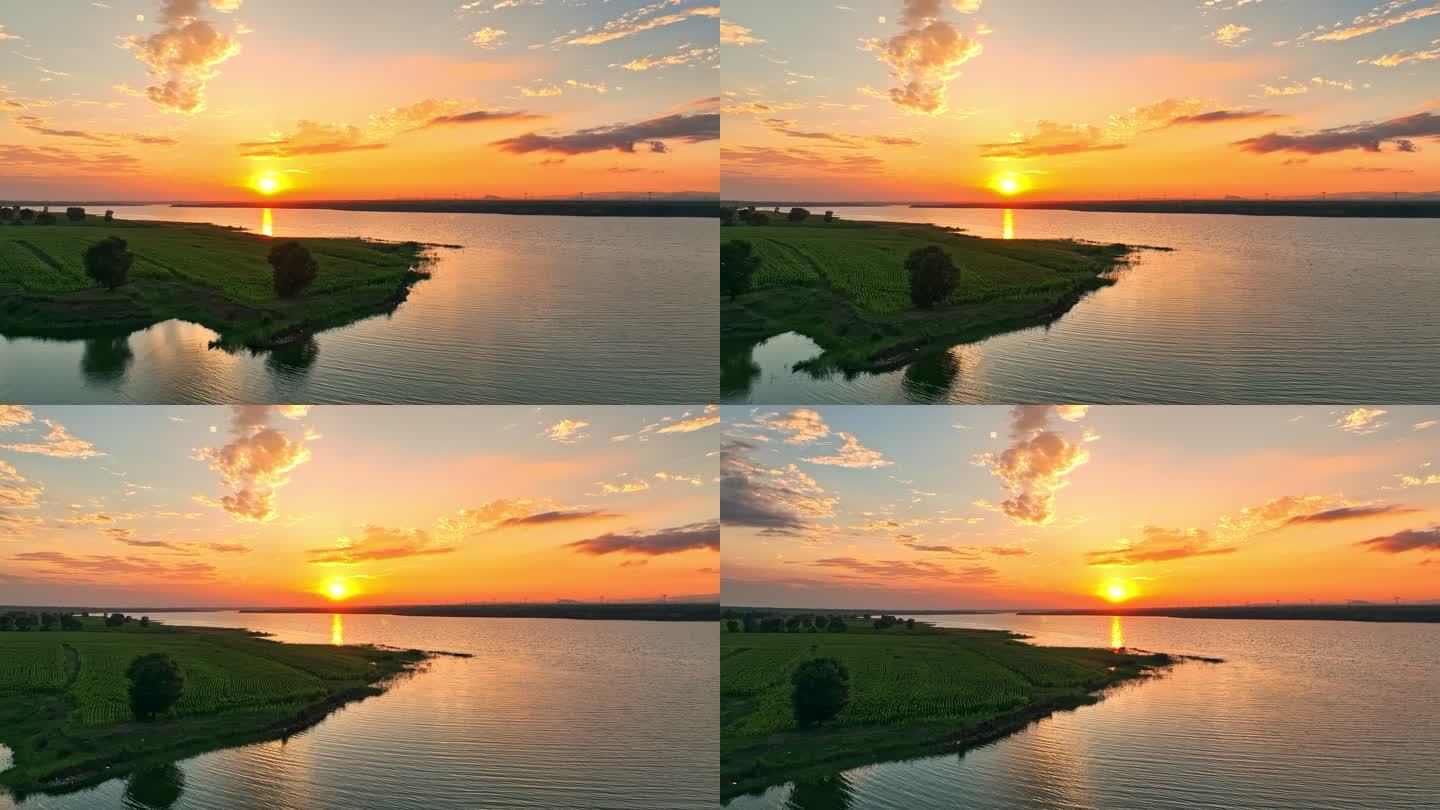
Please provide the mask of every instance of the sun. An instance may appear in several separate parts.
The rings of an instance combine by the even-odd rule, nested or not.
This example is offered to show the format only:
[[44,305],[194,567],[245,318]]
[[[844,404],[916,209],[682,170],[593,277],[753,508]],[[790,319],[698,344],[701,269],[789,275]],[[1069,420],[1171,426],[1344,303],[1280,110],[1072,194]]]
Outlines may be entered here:
[[258,176],[252,179],[251,186],[254,190],[264,195],[272,195],[281,190],[281,183],[279,179],[272,175],[267,174]]
[[987,187],[1005,196],[1013,196],[1029,189],[1029,184],[1025,178],[1012,172],[1007,172],[993,176]]
[[342,581],[336,580],[327,584],[324,589],[324,594],[331,599],[337,601],[342,600],[350,595],[350,588]]
[[1125,582],[1118,580],[1111,580],[1101,585],[1099,592],[1100,596],[1110,602],[1117,603],[1125,601],[1131,598],[1135,595],[1130,586]]

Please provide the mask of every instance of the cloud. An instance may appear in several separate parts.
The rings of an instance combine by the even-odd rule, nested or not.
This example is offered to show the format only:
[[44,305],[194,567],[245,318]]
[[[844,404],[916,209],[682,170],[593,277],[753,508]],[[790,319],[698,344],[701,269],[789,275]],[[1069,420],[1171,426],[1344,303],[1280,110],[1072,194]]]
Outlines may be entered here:
[[1293,82],[1287,85],[1281,86],[1261,85],[1266,96],[1288,96],[1309,93],[1309,87],[1299,82]]
[[373,525],[366,525],[360,538],[341,537],[333,547],[305,550],[308,561],[313,564],[333,564],[350,565],[364,562],[453,553],[457,550],[456,546],[438,541],[425,531],[418,529],[405,530]]
[[1388,411],[1381,409],[1359,407],[1351,410],[1340,416],[1332,425],[1346,432],[1362,435],[1368,435],[1386,427],[1388,423],[1380,420]]
[[1211,33],[1210,37],[1219,44],[1232,47],[1239,46],[1249,40],[1244,35],[1252,30],[1248,27],[1234,24],[1228,24]]
[[1440,420],[1432,419],[1428,420],[1424,420],[1416,423],[1412,426],[1412,430],[1425,430],[1440,424]]
[[680,420],[658,427],[655,432],[660,434],[683,433],[692,432],[718,424],[720,420],[718,414],[710,413]]
[[[38,483],[34,483],[20,473],[10,464],[0,460],[0,519],[4,519],[9,510],[18,509],[33,509],[39,507],[39,499],[45,490]],[[21,520],[13,517],[9,519],[13,525]],[[25,523],[32,523],[31,519],[26,519]]]
[[498,141],[492,144],[503,151],[515,154],[539,152],[573,155],[614,150],[633,154],[639,145],[647,146],[651,152],[660,153],[669,152],[666,141],[677,140],[688,144],[720,139],[720,115],[716,113],[692,114],[674,114],[630,124],[622,124],[584,129],[569,134],[553,135],[530,133]]
[[1313,36],[1314,41],[1344,41],[1386,29],[1387,28],[1440,13],[1440,4],[1432,5],[1396,13],[1405,4],[1392,1],[1370,12],[1355,17],[1350,25]]
[[720,42],[724,45],[734,45],[740,47],[757,44],[764,44],[766,40],[753,36],[752,29],[742,25],[721,19],[720,26]]
[[1366,505],[1341,507],[1314,513],[1294,516],[1285,521],[1284,526],[1326,524],[1379,517],[1416,513],[1423,510],[1395,505]]
[[611,64],[610,67],[635,72],[640,72],[713,60],[719,55],[719,49],[695,47],[685,44],[672,54],[660,57],[649,55],[638,57],[624,63]]
[[1166,126],[1177,126],[1218,123],[1228,123],[1240,121],[1268,120],[1287,117],[1286,116],[1263,110],[1216,110],[1199,114],[1178,116],[1170,120]]
[[890,465],[894,463],[885,459],[882,452],[863,447],[853,433],[837,432],[843,443],[835,455],[804,457],[802,460],[810,463],[851,468],[875,468]]
[[1068,475],[1089,461],[1089,452],[1082,444],[1072,442],[1050,427],[1051,416],[1072,422],[1084,417],[1086,406],[1036,405],[1019,405],[1012,409],[1011,446],[1000,453],[985,453],[976,460],[978,464],[989,467],[992,474],[1004,483],[1011,496],[1000,504],[1000,510],[1018,525],[1046,525],[1054,520],[1054,493],[1068,484]]
[[1430,44],[1437,47],[1388,54],[1368,60],[1360,60],[1359,64],[1366,64],[1389,68],[1419,62],[1440,60],[1440,39],[1435,39]]
[[[193,114],[202,111],[206,105],[205,93],[208,82],[220,75],[217,67],[240,52],[239,29],[233,34],[222,33],[200,16],[202,10],[199,0],[162,0],[159,20],[163,29],[149,37],[129,36],[120,38],[121,47],[135,51],[137,58],[149,68],[149,75],[158,81],[145,89],[145,96],[163,111]],[[210,5],[218,11],[230,12],[239,9],[239,1],[213,0]]]
[[1375,123],[1370,122],[1295,134],[1272,133],[1235,142],[1233,146],[1255,154],[1266,154],[1280,151],[1314,155],[1357,149],[1378,153],[1384,143],[1390,142],[1398,152],[1414,152],[1418,150],[1412,139],[1440,137],[1440,113],[1423,112]]
[[270,415],[278,412],[273,405],[239,405],[232,408],[231,441],[219,448],[201,448],[194,457],[198,460],[208,461],[211,469],[221,474],[222,483],[234,491],[220,498],[221,507],[238,520],[265,522],[271,520],[276,515],[275,498],[277,490],[289,483],[289,472],[311,459],[311,452],[305,444],[305,439],[292,440],[279,430],[270,426]]
[[0,163],[10,175],[50,177],[60,173],[72,176],[79,175],[90,177],[127,175],[136,173],[140,168],[140,160],[130,155],[117,152],[91,153],[79,153],[65,148],[20,146],[0,144]]
[[107,581],[116,578],[135,578],[147,582],[194,579],[213,579],[219,572],[213,565],[201,562],[165,563],[138,556],[76,555],[52,551],[39,552],[29,552],[12,555],[11,560],[53,568],[52,573],[87,576],[92,575]]
[[43,442],[37,443],[0,444],[0,448],[21,452],[39,454],[59,458],[92,458],[106,455],[106,453],[94,449],[94,445],[90,441],[70,436],[62,424],[45,418],[42,422],[50,428],[46,434]]
[[486,110],[477,110],[470,112],[436,117],[425,124],[426,127],[514,121],[525,121],[544,120],[547,116],[529,113],[524,111]]
[[1211,532],[1201,529],[1172,529],[1146,525],[1141,528],[1139,540],[1123,539],[1111,548],[1086,553],[1087,563],[1092,566],[1109,565],[1129,566],[1149,562],[1166,561],[1193,557],[1229,554],[1238,550],[1237,546],[1220,544]]
[[712,520],[649,532],[609,533],[566,544],[566,548],[571,548],[581,553],[596,555],[619,553],[656,556],[695,550],[719,551],[721,534],[720,521]]
[[884,169],[884,161],[869,154],[836,155],[804,149],[788,148],[781,149],[765,147],[728,146],[721,149],[721,163],[727,172],[734,173],[741,167],[758,169],[768,175],[782,169],[795,169],[823,175],[843,174],[878,173]]
[[583,34],[559,41],[572,45],[598,45],[624,38],[646,31],[675,24],[694,17],[718,18],[720,10],[718,5],[691,7],[668,13],[657,13],[666,8],[678,5],[679,0],[662,0],[656,3],[628,12],[596,29],[592,28]]
[[792,464],[784,468],[769,468],[750,458],[756,446],[740,440],[728,440],[721,443],[720,517],[724,524],[762,529],[767,533],[797,536],[811,535],[817,531],[816,520],[833,517],[838,498],[830,495],[809,476]]
[[474,508],[461,509],[454,517],[440,518],[435,525],[438,534],[470,537],[507,528],[600,520],[618,519],[624,515],[600,509],[561,506],[551,499],[515,498],[493,500]]
[[0,24],[0,41],[18,40],[23,38],[22,37],[7,32],[5,24]]
[[1217,534],[1228,539],[1247,537],[1281,528],[1291,519],[1344,505],[1336,496],[1322,495],[1287,495],[1271,499],[1257,506],[1242,508],[1235,516],[1222,516],[1218,522]]
[[49,120],[43,117],[31,116],[16,116],[11,119],[16,125],[41,135],[79,139],[110,146],[114,146],[126,141],[150,145],[177,145],[178,141],[167,136],[105,132],[94,132],[83,130],[65,130],[48,127]]
[[761,121],[774,132],[793,138],[824,141],[837,146],[852,148],[861,148],[870,144],[877,144],[889,146],[920,146],[921,142],[911,138],[887,135],[868,136],[831,131],[806,131],[794,129],[794,120],[772,118]]
[[805,444],[821,439],[829,435],[829,427],[818,412],[809,408],[795,408],[784,414],[774,413],[757,415],[756,420],[759,425],[766,429],[786,434],[784,441],[790,444]]
[[0,404],[0,429],[12,428],[21,425],[28,424],[33,421],[33,413],[29,407],[19,405]]
[[1361,546],[1373,551],[1391,554],[1398,554],[1413,550],[1440,551],[1440,526],[1427,529],[1416,529],[1406,530],[1389,535],[1371,538],[1357,543]]
[[500,521],[499,526],[506,527],[540,525],[580,522],[595,520],[623,519],[624,515],[600,509],[584,508],[567,508],[538,512],[506,518]]
[[552,440],[563,443],[574,443],[590,436],[582,430],[591,423],[581,420],[567,419],[554,422],[545,431],[545,435]]
[[241,142],[238,146],[243,157],[271,157],[286,158],[303,155],[327,154],[358,151],[368,151],[386,148],[387,144],[369,141],[362,130],[353,126],[301,120],[297,122],[294,132],[284,135],[277,134],[266,141]]
[[473,44],[483,49],[492,49],[504,44],[504,40],[508,34],[506,30],[490,27],[484,27],[472,33],[470,39]]
[[650,489],[649,483],[642,479],[629,479],[616,484],[604,482],[596,482],[601,488],[602,494],[631,494],[637,492],[646,491]]
[[979,143],[980,155],[987,158],[1026,158],[1123,149],[1127,144],[1114,142],[1098,127],[1082,124],[1069,124],[1043,120],[1036,122],[1034,133],[1027,135],[1015,133],[1008,142]]
[[863,48],[876,53],[879,60],[890,68],[890,75],[902,85],[889,90],[889,99],[906,112],[939,116],[948,109],[947,92],[948,83],[959,76],[959,66],[982,53],[982,47],[978,40],[960,33],[952,24],[938,18],[941,10],[939,0],[904,0],[901,21],[906,29],[888,40],[874,38],[864,41]]
[[850,557],[820,558],[808,564],[817,567],[839,570],[845,574],[866,578],[928,580],[940,580],[954,582],[992,582],[999,573],[991,566],[975,565],[952,568],[932,561],[868,561]]

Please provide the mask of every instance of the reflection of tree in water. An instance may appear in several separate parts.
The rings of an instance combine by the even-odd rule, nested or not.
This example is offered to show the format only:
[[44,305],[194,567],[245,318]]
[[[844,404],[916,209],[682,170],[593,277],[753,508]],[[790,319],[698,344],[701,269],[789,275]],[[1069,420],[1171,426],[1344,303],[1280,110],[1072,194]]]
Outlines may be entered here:
[[761,369],[753,360],[753,353],[757,344],[749,340],[739,342],[722,342],[721,351],[721,395],[726,398],[743,398],[750,393],[752,381],[760,375]]
[[923,353],[915,358],[904,370],[901,383],[906,400],[913,403],[932,403],[942,400],[951,389],[960,371],[960,364],[953,349],[947,349]]
[[848,780],[844,774],[837,774],[823,779],[796,783],[786,804],[785,810],[847,810],[852,806],[853,792]]
[[289,378],[301,377],[317,361],[319,350],[318,343],[312,335],[301,340],[297,340],[267,351],[265,360],[267,369],[278,376]]
[[100,383],[110,383],[122,380],[134,358],[128,335],[90,338],[85,340],[81,361],[81,371],[88,381]]
[[174,806],[179,800],[184,791],[185,783],[184,773],[176,763],[171,763],[139,769],[128,777],[123,796],[125,807],[134,810],[166,810]]

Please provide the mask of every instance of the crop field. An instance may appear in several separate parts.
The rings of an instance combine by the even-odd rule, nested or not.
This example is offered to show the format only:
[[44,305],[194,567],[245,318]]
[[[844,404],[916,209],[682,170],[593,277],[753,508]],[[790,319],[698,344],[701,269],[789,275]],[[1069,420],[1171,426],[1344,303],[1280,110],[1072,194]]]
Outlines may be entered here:
[[[0,296],[8,300],[0,308],[0,334],[39,335],[125,326],[135,328],[173,317],[198,322],[245,345],[263,344],[266,338],[300,326],[326,328],[386,310],[409,284],[422,277],[423,245],[372,242],[359,239],[295,238],[312,252],[320,268],[312,285],[292,299],[279,299],[273,288],[273,271],[266,257],[276,241],[250,232],[203,224],[126,221],[106,222],[94,215],[81,223],[60,218],[54,225],[0,225]],[[110,293],[84,274],[83,254],[90,245],[110,236],[122,237],[135,258],[128,283]]]
[[[357,646],[282,644],[233,629],[127,625],[108,629],[92,618],[81,631],[0,632],[0,743],[14,748],[16,765],[0,782],[22,786],[43,783],[49,774],[76,768],[112,769],[117,763],[160,753],[208,750],[232,739],[252,739],[304,717],[322,718],[326,707],[379,692],[376,682],[405,670],[421,658],[419,654]],[[159,652],[172,657],[181,672],[184,686],[179,701],[157,719],[144,723],[135,720],[129,704],[126,669],[137,656]]]
[[[1035,647],[1012,638],[1003,632],[939,630],[920,622],[914,629],[873,630],[867,623],[851,622],[848,632],[725,632],[721,634],[722,778],[725,784],[753,789],[786,780],[814,767],[845,767],[922,752],[939,741],[965,738],[979,728],[991,734],[1013,718],[1027,718],[1030,712],[1092,702],[1091,692],[1163,662],[1138,655],[1101,649]],[[850,701],[834,719],[813,728],[798,728],[792,711],[790,675],[801,662],[814,657],[837,657],[850,673]]]

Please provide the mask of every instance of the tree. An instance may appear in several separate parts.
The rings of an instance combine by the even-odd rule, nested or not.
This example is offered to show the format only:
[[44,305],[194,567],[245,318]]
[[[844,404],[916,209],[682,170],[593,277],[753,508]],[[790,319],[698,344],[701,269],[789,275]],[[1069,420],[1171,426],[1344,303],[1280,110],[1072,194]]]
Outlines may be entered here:
[[16,210],[6,206],[0,206],[0,221],[4,221],[7,222],[13,220],[16,215]]
[[734,224],[736,217],[736,209],[728,206],[721,206],[719,216],[722,225],[730,225]]
[[114,210],[108,210],[105,212],[104,219],[107,222],[114,222]]
[[832,657],[819,657],[802,662],[792,674],[792,705],[797,723],[803,727],[833,719],[848,704],[850,697],[850,677],[847,669],[841,661]]
[[46,210],[37,215],[35,221],[36,225],[54,225],[56,220],[54,214]]
[[125,622],[126,617],[120,613],[107,614],[104,622],[106,627],[115,627],[123,625]]
[[312,283],[318,272],[318,264],[307,248],[294,240],[274,246],[267,257],[274,271],[274,289],[279,297],[295,297]]
[[959,273],[948,254],[939,246],[931,245],[913,251],[906,260],[904,266],[908,276],[911,298],[916,307],[930,309],[944,301],[958,285]]
[[830,632],[845,632],[848,628],[848,623],[843,616],[836,615],[831,617],[827,630]]
[[907,618],[905,621],[905,625],[907,630],[913,630],[915,625],[915,620],[912,618]]
[[722,244],[721,250],[720,275],[721,293],[733,299],[751,289],[754,274],[758,271],[762,263],[761,257],[753,255],[753,248],[750,242],[742,240],[732,240]]
[[84,253],[84,263],[86,274],[98,283],[112,291],[128,282],[129,272],[135,258],[128,250],[126,241],[118,237],[111,236],[92,245]]
[[765,226],[769,224],[769,217],[765,212],[752,212],[748,219],[748,223],[753,226]]
[[151,719],[167,710],[177,702],[183,690],[183,676],[178,666],[171,657],[163,653],[150,653],[133,659],[126,672],[129,683],[129,696],[131,708],[136,718],[143,721]]
[[84,221],[86,217],[86,213],[84,207],[68,207],[66,210],[67,219],[71,221]]
[[740,632],[741,627],[740,622],[736,620],[732,619],[726,622],[727,630],[732,633]]
[[47,612],[41,614],[41,624],[42,630],[53,630],[59,623],[59,619],[57,614]]
[[36,216],[36,212],[32,209],[26,208],[19,211],[19,221],[29,222],[34,220]]
[[827,210],[824,215],[824,222],[829,223],[835,221],[834,213],[833,211]]
[[150,618],[147,616],[142,616],[140,620],[140,625],[143,627],[148,627],[150,623]]
[[66,631],[79,630],[84,626],[80,619],[70,614],[64,614],[61,619],[61,629]]
[[788,213],[787,217],[790,222],[802,222],[808,217],[810,212],[806,209],[797,207],[792,207]]

